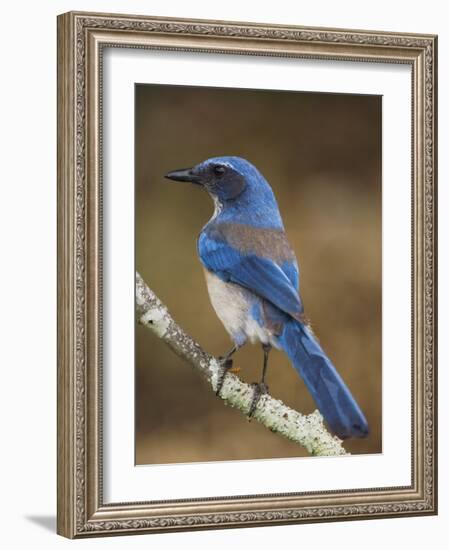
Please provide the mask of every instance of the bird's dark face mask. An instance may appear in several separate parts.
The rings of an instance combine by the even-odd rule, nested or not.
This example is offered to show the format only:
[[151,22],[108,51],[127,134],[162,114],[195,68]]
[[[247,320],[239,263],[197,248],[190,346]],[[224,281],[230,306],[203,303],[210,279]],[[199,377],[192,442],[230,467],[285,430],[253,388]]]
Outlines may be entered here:
[[202,186],[213,196],[217,197],[220,202],[235,199],[242,193],[246,186],[245,177],[232,167],[227,164],[219,163],[212,163],[203,163],[191,168],[174,170],[165,175],[166,178],[176,181],[182,181],[191,183]]

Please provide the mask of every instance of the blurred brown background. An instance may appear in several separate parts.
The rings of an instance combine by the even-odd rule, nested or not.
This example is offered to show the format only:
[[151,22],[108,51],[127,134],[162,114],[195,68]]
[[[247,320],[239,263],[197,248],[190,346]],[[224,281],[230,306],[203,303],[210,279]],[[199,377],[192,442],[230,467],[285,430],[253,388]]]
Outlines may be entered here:
[[[234,155],[245,157],[257,166],[273,187],[290,241],[297,254],[301,278],[301,292],[307,314],[322,345],[342,375],[368,419],[371,432],[367,439],[348,441],[344,446],[352,453],[381,453],[381,97],[369,96],[148,85],[136,85],[136,268],[168,307],[176,320],[210,353],[220,355],[230,348],[230,339],[211,308],[196,248],[196,237],[213,212],[212,202],[205,191],[186,183],[170,182],[162,177],[170,170],[191,166],[211,156]],[[146,329],[136,325],[136,464],[306,456],[306,451],[224,405],[197,374]],[[316,407],[298,375],[281,351],[272,351],[267,376],[271,394],[302,413],[312,412]],[[248,382],[258,381],[262,372],[262,348],[250,344],[236,354],[234,364],[243,368],[239,375]]]

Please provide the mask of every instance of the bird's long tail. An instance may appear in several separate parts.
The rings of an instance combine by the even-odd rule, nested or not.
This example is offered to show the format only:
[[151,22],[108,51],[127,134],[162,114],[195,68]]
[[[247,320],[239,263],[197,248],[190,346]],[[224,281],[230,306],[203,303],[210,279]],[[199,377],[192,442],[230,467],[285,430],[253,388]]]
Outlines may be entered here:
[[278,338],[280,346],[287,354],[295,368],[301,376],[324,418],[333,432],[342,439],[350,437],[365,437],[368,433],[368,425],[364,415],[339,374],[320,346],[310,329],[298,321],[291,319],[284,326],[282,334]]

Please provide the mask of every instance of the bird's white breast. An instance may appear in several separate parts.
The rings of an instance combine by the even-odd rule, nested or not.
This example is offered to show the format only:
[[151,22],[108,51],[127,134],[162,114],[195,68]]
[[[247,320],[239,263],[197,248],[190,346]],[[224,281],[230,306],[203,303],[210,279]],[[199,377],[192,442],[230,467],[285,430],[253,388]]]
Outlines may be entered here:
[[222,281],[218,276],[205,269],[205,276],[210,299],[216,313],[233,340],[240,345],[244,344],[244,340],[248,339],[252,342],[259,341],[263,343],[270,343],[273,337],[268,330],[263,327],[256,321],[251,313],[251,309],[260,299],[248,290],[236,284]]

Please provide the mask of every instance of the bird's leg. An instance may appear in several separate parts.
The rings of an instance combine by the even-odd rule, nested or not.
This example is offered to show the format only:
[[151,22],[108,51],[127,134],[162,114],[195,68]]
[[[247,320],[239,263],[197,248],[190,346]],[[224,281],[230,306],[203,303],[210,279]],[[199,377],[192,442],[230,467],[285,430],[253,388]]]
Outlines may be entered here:
[[217,384],[216,395],[219,396],[221,390],[224,382],[225,377],[228,371],[232,368],[233,362],[231,356],[239,349],[239,345],[234,345],[225,355],[218,358],[221,367],[221,371],[219,379]]
[[264,354],[264,359],[262,377],[261,383],[265,385],[265,378],[267,370],[268,362],[268,357],[272,347],[270,344],[262,344],[262,346]]
[[268,393],[269,388],[265,382],[265,378],[267,370],[269,353],[272,347],[270,344],[262,344],[264,355],[264,360],[262,374],[262,378],[260,383],[253,383],[254,391],[252,400],[248,414],[249,420],[253,416],[259,400],[262,395]]

